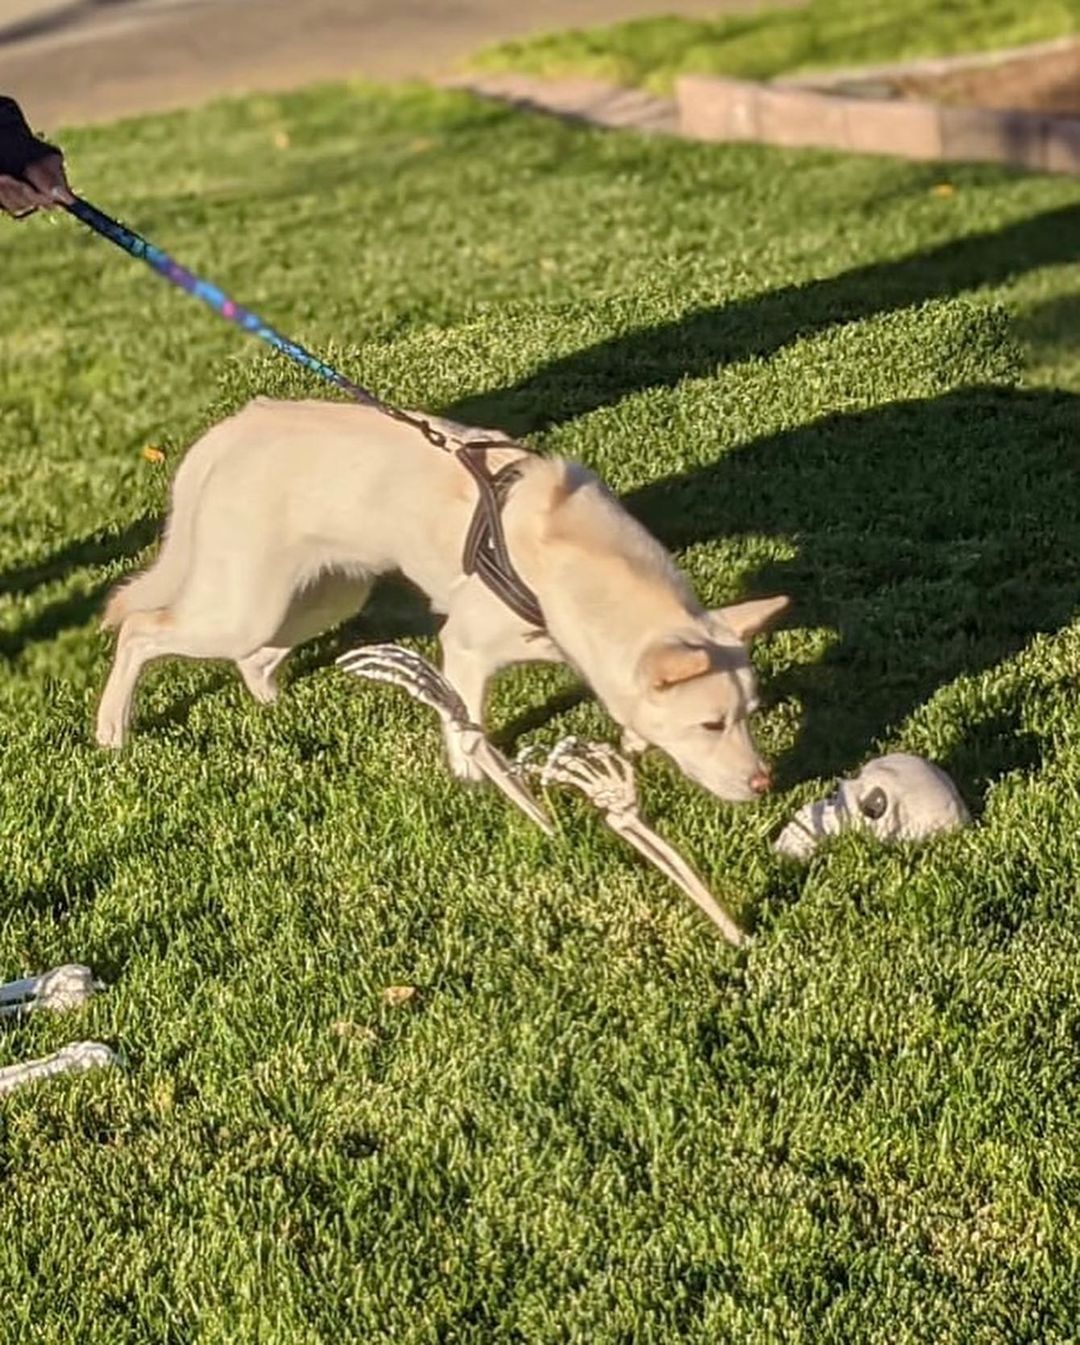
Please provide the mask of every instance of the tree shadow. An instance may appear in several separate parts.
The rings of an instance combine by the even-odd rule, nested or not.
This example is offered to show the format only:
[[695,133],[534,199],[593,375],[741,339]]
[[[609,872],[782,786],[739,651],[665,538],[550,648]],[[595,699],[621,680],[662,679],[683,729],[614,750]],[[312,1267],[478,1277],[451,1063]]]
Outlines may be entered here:
[[[753,590],[791,592],[797,625],[833,629],[839,636],[820,662],[790,667],[767,690],[799,701],[806,713],[797,742],[776,767],[781,787],[808,774],[830,776],[851,772],[943,684],[996,665],[1025,646],[1035,633],[1060,629],[1080,608],[1080,519],[1074,506],[1078,458],[1075,436],[1080,396],[973,386],[960,391],[822,420],[748,444],[708,466],[653,482],[625,497],[625,505],[669,548],[680,549],[720,537],[780,535],[796,542],[795,559],[760,569],[751,579]],[[304,680],[356,643],[435,636],[439,623],[415,589],[401,580],[380,584],[370,606],[358,617],[296,652],[288,680]],[[946,765],[976,809],[990,779],[1037,763],[1040,743],[1016,728],[1018,711],[969,724]],[[589,694],[572,687],[499,729],[494,740],[505,748]]]
[[552,695],[543,705],[531,708],[500,728],[491,732],[489,736],[494,746],[504,753],[511,755],[515,753],[520,739],[530,733],[545,726],[557,716],[568,713],[582,704],[595,699],[595,695],[590,688],[582,683]]
[[[1036,633],[1059,630],[1080,608],[1080,522],[1075,505],[1078,453],[1075,433],[1080,397],[974,386],[936,398],[897,403],[863,413],[834,416],[746,445],[710,466],[654,482],[628,496],[623,503],[668,546],[677,549],[723,536],[780,534],[796,541],[796,559],[760,570],[752,580],[754,590],[787,591],[794,597],[793,619],[802,627],[831,627],[840,637],[819,663],[793,667],[778,678],[774,689],[805,706],[805,720],[794,748],[778,764],[778,782],[847,772],[864,761],[875,741],[896,729],[943,684],[993,666],[1022,648]],[[1030,764],[1030,752],[1015,735],[992,757],[994,771]]]
[[[809,706],[806,728],[781,774],[845,768],[937,686],[964,671],[986,667],[1018,648],[1034,631],[1056,628],[1076,610],[1076,528],[1068,508],[1076,492],[1069,448],[1078,398],[974,388],[936,400],[901,404],[858,416],[836,417],[749,445],[708,468],[654,483],[631,495],[630,506],[671,547],[744,532],[785,533],[799,538],[799,559],[774,574],[759,574],[756,586],[792,590],[800,623],[839,627],[842,640],[823,663],[787,673],[780,686]],[[803,336],[1073,259],[1080,207],[1072,204],[898,260],[859,267],[834,277],[781,289],[619,336],[549,363],[515,385],[464,399],[444,411],[470,423],[497,425],[515,434],[571,420],[641,390],[708,374],[721,362],[766,356]],[[25,593],[77,570],[137,555],[157,534],[158,521],[146,515],[114,533],[104,530],[65,545],[50,558],[0,574],[0,593]],[[352,641],[433,634],[434,619],[411,597],[404,605],[390,593],[333,636],[297,656],[293,676],[308,676]],[[30,644],[90,618],[105,584],[52,605],[0,639],[0,654],[13,659]]]
[[964,735],[939,762],[955,782],[976,820],[980,816],[991,785],[1010,772],[1032,773],[1041,764],[1042,742],[1036,735],[1020,727],[1020,707],[1013,706],[966,725]]
[[[567,422],[649,387],[674,386],[683,378],[708,375],[720,364],[768,355],[801,338],[833,327],[1004,280],[1035,268],[1074,260],[1080,205],[1071,205],[1044,212],[995,230],[958,239],[931,250],[896,260],[858,267],[834,277],[779,289],[729,304],[685,314],[676,320],[621,335],[548,363],[517,384],[461,399],[441,412],[472,424],[490,424],[516,435]],[[0,593],[23,593],[81,568],[135,556],[158,535],[160,520],[146,515],[114,533],[104,529],[66,545],[46,560],[0,573]],[[48,619],[39,617],[7,637],[7,648],[19,652],[35,640],[54,636],[63,626],[85,618],[85,607],[69,599]]]
[[0,632],[0,657],[13,662],[31,645],[49,641],[65,630],[83,625],[89,621],[99,609],[108,585],[101,583],[83,593],[75,594],[50,604],[12,632]]
[[43,561],[17,566],[0,573],[0,595],[27,595],[43,585],[62,579],[74,570],[107,564],[135,556],[157,538],[161,521],[158,516],[145,515],[118,529],[101,529],[66,544]]
[[645,389],[674,386],[687,377],[706,377],[720,365],[769,356],[788,345],[821,331],[1004,281],[1034,269],[1075,260],[1080,205],[1068,205],[1027,218],[996,230],[968,236],[908,257],[859,267],[829,278],[784,287],[732,303],[685,313],[676,320],[622,334],[546,364],[513,386],[464,397],[442,412],[468,424],[491,425],[518,436],[576,419]]
[[[79,570],[110,564],[118,560],[134,558],[158,536],[160,519],[153,515],[145,515],[118,529],[103,529],[69,542],[44,560],[14,567],[0,573],[0,596],[26,597],[45,585],[63,580]],[[10,632],[0,632],[0,656],[13,662],[28,646],[54,638],[64,630],[85,624],[98,610],[109,584],[102,581],[85,592],[67,596],[49,604]]]

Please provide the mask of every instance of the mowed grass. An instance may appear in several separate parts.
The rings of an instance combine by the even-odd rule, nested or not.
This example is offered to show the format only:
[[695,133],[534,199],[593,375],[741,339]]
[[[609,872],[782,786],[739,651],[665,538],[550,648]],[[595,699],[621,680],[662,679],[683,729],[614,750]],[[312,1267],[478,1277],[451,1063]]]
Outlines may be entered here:
[[807,0],[803,3],[702,19],[663,15],[577,30],[549,32],[497,44],[477,54],[469,63],[478,68],[521,70],[543,75],[581,74],[669,92],[677,76],[690,73],[713,73],[758,79],[852,65],[885,63],[998,49],[1061,38],[1080,30],[1080,3],[1073,0],[919,0]]
[[[126,1067],[13,1094],[0,1108],[0,1337],[34,1342],[932,1342],[1073,1341],[1078,1317],[1080,1021],[1080,670],[1076,183],[959,167],[943,196],[934,166],[603,135],[448,95],[335,88],[66,135],[78,186],[387,397],[500,426],[595,466],[681,559],[707,603],[784,589],[795,599],[789,627],[759,644],[762,742],[778,762],[776,795],[743,810],[718,804],[651,759],[640,772],[645,807],[757,934],[746,954],[732,953],[682,896],[644,867],[574,798],[551,799],[561,832],[549,841],[489,791],[465,791],[445,775],[434,716],[393,690],[354,682],[329,665],[334,652],[377,637],[436,648],[421,602],[390,588],[355,625],[298,654],[275,708],[246,700],[232,668],[167,663],[144,680],[131,747],[115,758],[95,749],[90,729],[111,646],[94,622],[106,586],[151,555],[171,471],[198,430],[255,392],[318,394],[318,388],[66,218],[0,229],[0,714],[2,718],[0,966],[7,977],[73,960],[89,963],[111,988],[76,1017],[38,1017],[0,1035],[2,1065],[90,1037],[122,1050]],[[978,819],[971,830],[916,850],[842,838],[802,870],[780,864],[768,840],[798,805],[884,747],[929,752],[956,776]],[[614,730],[566,671],[509,673],[493,698],[492,727],[506,749]]]

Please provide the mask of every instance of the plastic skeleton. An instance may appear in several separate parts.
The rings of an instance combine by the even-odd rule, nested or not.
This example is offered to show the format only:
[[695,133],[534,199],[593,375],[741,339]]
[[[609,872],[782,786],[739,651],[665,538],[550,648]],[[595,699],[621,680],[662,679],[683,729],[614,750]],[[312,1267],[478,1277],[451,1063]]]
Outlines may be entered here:
[[80,1072],[95,1068],[112,1066],[119,1059],[106,1045],[96,1042],[79,1042],[64,1048],[49,1056],[0,1069],[0,1096],[26,1084],[63,1073]]
[[487,742],[480,727],[470,722],[460,697],[437,669],[421,656],[393,644],[352,650],[337,661],[344,670],[359,676],[398,685],[437,712],[444,723],[460,736],[462,749],[520,810],[551,834],[551,823],[521,781],[523,770],[539,778],[542,787],[554,783],[575,787],[600,809],[608,826],[681,887],[736,947],[748,939],[678,852],[647,826],[640,816],[633,770],[629,763],[608,744],[583,744],[574,739],[565,739],[542,764],[533,753],[524,753],[516,770]]
[[775,851],[792,859],[807,860],[824,838],[853,828],[868,831],[884,841],[916,841],[969,824],[971,816],[950,777],[936,765],[920,757],[902,753],[884,756],[867,763],[855,778],[841,781],[833,796],[805,805],[774,841]]
[[[26,978],[0,985],[0,1017],[20,1016],[39,1009],[61,1012],[83,1005],[103,984],[95,981],[89,968],[76,964],[67,964],[38,977]],[[25,1084],[62,1073],[76,1072],[116,1063],[117,1058],[107,1046],[94,1042],[80,1042],[67,1047],[49,1056],[0,1069],[0,1096]]]
[[554,832],[550,821],[507,760],[485,738],[481,727],[470,721],[464,704],[457,692],[436,668],[420,655],[397,645],[375,645],[351,651],[336,661],[346,671],[364,678],[400,686],[422,703],[435,710],[446,727],[458,736],[461,749],[502,792],[513,803],[549,835]]
[[0,1017],[22,1015],[41,1008],[58,1011],[77,1007],[86,1002],[96,991],[104,988],[103,984],[95,981],[90,968],[76,964],[66,964],[38,977],[27,978],[0,985]]
[[634,771],[628,760],[608,743],[585,743],[569,736],[557,744],[543,763],[533,759],[535,751],[527,749],[518,759],[522,767],[538,775],[541,785],[560,784],[578,789],[602,812],[605,823],[685,892],[733,945],[742,946],[750,940],[711,893],[699,876],[678,851],[646,824],[640,815]]

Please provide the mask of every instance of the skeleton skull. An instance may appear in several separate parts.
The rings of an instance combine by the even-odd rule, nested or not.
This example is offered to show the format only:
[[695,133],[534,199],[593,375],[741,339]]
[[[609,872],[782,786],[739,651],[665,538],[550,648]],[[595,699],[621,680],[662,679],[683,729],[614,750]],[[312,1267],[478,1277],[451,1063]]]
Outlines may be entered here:
[[855,778],[842,780],[833,796],[804,806],[774,841],[774,850],[788,858],[806,860],[824,837],[855,827],[868,830],[884,841],[919,840],[969,824],[971,816],[949,776],[933,763],[916,756],[901,753],[884,756],[869,762]]

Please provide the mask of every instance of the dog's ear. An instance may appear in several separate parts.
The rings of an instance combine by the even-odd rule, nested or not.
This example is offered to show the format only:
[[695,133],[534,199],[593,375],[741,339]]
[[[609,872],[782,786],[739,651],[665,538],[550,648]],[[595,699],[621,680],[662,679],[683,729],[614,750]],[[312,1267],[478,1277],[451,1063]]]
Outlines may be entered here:
[[641,670],[644,681],[651,690],[657,691],[702,675],[710,670],[711,660],[709,651],[704,646],[687,644],[679,640],[657,644],[648,649],[642,657]]
[[744,644],[748,644],[755,636],[759,634],[789,607],[791,599],[785,595],[751,600],[714,610],[710,615],[720,618]]

